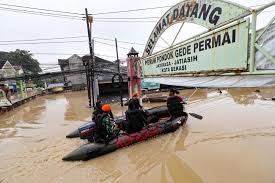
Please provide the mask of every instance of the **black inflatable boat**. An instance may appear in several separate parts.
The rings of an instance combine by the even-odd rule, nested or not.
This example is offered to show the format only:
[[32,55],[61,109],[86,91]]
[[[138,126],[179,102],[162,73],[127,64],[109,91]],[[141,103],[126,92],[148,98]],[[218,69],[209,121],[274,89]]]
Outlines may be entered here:
[[[94,121],[90,121],[92,122],[88,122],[82,125],[77,129],[73,131],[66,136],[66,138],[75,138],[79,137],[82,139],[92,139],[94,130],[95,130],[96,126]],[[155,117],[160,118],[169,117],[169,114],[167,106],[158,106],[160,107],[156,107],[145,110],[146,118],[148,119],[148,123],[150,123],[150,118],[154,116]],[[115,117],[114,121],[115,120],[118,124],[124,123],[125,120],[126,122],[126,117],[124,116],[118,116],[120,117]]]
[[88,160],[114,151],[120,148],[125,147],[138,142],[147,140],[148,139],[159,135],[168,133],[173,132],[179,128],[181,126],[186,123],[188,116],[186,112],[184,116],[172,119],[168,118],[162,118],[157,122],[149,125],[138,132],[129,134],[125,133],[121,133],[118,137],[110,141],[107,145],[104,143],[89,143],[81,146],[72,152],[65,156],[62,160],[67,161],[71,161]]

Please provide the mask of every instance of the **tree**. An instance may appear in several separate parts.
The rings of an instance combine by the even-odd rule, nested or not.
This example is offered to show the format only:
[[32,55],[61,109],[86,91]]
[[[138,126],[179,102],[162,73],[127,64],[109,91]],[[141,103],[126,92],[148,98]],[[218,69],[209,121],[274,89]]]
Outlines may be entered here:
[[37,59],[32,58],[32,54],[25,50],[16,49],[15,51],[9,52],[0,52],[0,59],[3,60],[7,60],[13,65],[18,65],[22,67],[26,75],[27,74],[36,74],[42,71],[39,65],[41,64],[36,60]]

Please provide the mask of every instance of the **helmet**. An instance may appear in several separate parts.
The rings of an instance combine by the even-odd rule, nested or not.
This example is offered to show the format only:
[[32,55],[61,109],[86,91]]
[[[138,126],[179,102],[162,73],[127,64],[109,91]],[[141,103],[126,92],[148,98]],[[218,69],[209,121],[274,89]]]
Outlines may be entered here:
[[138,97],[137,93],[133,93],[132,97]]
[[111,106],[108,104],[104,104],[101,109],[103,110],[101,111],[107,112],[111,111]]

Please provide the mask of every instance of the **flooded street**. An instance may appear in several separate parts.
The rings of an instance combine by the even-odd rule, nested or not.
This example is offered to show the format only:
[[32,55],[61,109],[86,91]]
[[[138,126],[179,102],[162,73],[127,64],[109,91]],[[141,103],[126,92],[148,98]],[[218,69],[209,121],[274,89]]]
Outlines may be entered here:
[[[85,92],[67,93],[40,97],[12,111],[0,115],[0,183],[13,183],[18,182],[22,183],[37,182],[41,183],[52,182],[56,183],[63,182],[147,182],[253,182],[275,182],[275,102],[269,99],[275,96],[275,89],[260,89],[260,92],[255,92],[256,89],[233,89],[223,90],[221,94],[216,91],[204,89],[196,92],[190,99],[186,108],[186,112],[193,112],[204,116],[203,120],[199,120],[190,116],[185,127],[181,128],[175,132],[165,135],[118,150],[114,152],[89,161],[71,162],[63,162],[62,157],[86,142],[79,139],[65,139],[66,135],[90,119],[90,110],[87,106],[87,96]],[[121,108],[119,104],[112,104],[114,116],[121,115],[126,108]],[[181,96],[190,96],[195,90],[186,90],[181,92]],[[155,104],[144,103],[145,108],[165,104]]]

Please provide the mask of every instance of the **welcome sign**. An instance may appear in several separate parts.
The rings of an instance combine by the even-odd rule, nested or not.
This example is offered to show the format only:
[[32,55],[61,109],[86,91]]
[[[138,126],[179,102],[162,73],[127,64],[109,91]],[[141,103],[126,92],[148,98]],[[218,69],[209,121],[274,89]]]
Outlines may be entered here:
[[183,73],[188,73],[208,71],[231,70],[238,69],[242,70],[247,68],[247,58],[249,21],[247,20],[242,22],[225,27],[205,34],[186,42],[181,43],[170,49],[164,50],[154,55],[145,58],[140,61],[142,65],[143,76],[172,75]]
[[183,1],[177,4],[167,11],[158,22],[154,28],[147,42],[143,55],[143,57],[149,56],[151,55],[156,44],[159,38],[165,30],[174,24],[182,22],[188,22],[200,25],[209,29],[212,29],[220,25],[234,21],[238,17],[242,15],[248,15],[250,12],[248,8],[241,6],[231,2],[227,2],[222,0],[191,0],[189,1]]

